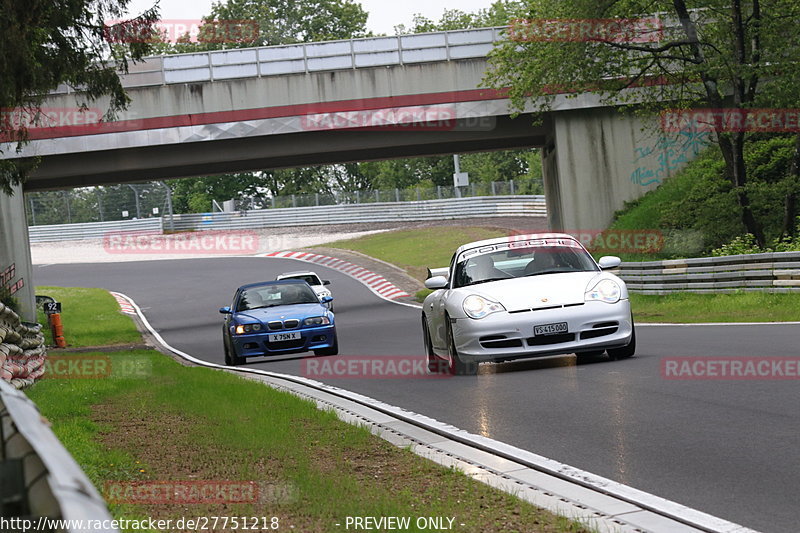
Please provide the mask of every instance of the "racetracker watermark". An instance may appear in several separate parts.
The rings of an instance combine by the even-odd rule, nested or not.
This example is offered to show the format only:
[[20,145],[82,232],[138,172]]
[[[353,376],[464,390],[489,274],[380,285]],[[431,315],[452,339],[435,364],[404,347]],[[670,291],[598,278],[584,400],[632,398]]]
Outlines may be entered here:
[[0,130],[9,131],[24,129],[47,128],[78,126],[99,126],[104,115],[100,108],[83,108],[77,107],[62,107],[20,108],[0,108]]
[[415,106],[391,108],[329,112],[305,115],[301,117],[301,129],[312,131],[357,128],[364,128],[384,130],[417,131],[447,131],[456,129],[457,125],[455,106],[449,105],[434,105],[432,106]]
[[109,43],[157,43],[161,42],[176,43],[248,43],[257,40],[259,36],[259,24],[253,20],[217,20],[183,19],[170,19],[158,20],[151,24],[136,20],[113,19],[105,21],[104,36]]
[[73,355],[48,355],[45,360],[45,372],[42,379],[142,379],[152,375],[152,360],[146,356],[124,355],[93,355],[75,354]]
[[103,495],[108,503],[121,504],[210,504],[256,503],[261,502],[259,484],[254,481],[107,481],[104,485]]
[[510,40],[530,42],[536,41],[547,42],[603,42],[626,43],[646,43],[659,42],[663,37],[663,27],[660,19],[653,17],[648,18],[616,19],[511,19],[509,29]]
[[689,131],[706,132],[779,132],[800,133],[800,109],[774,109],[770,108],[750,109],[738,109],[726,108],[716,109],[707,108],[703,109],[676,109],[666,110],[661,113],[661,129],[666,132],[685,132]]
[[[664,245],[664,236],[660,230],[623,230],[607,229],[605,230],[565,230],[561,233],[572,236],[591,252],[612,254],[617,253],[652,253],[661,250]],[[509,237],[513,241],[519,241],[524,232],[517,232]],[[543,238],[550,239],[554,238],[555,234],[545,234]]]
[[110,232],[104,235],[103,240],[104,250],[110,254],[191,254],[224,255],[239,255],[256,253],[259,249],[260,244],[258,234],[252,231],[236,231],[210,230],[204,231],[179,233],[166,235],[147,231],[115,232]]
[[429,372],[426,358],[422,355],[414,356],[360,356],[329,358],[307,358],[302,360],[301,367],[301,376],[313,379],[425,379],[451,377],[446,371],[446,362],[441,360],[434,372]]
[[800,380],[800,357],[756,357],[752,356],[728,357],[697,357],[686,356],[682,357],[666,357],[661,359],[661,375],[663,379],[672,380]]

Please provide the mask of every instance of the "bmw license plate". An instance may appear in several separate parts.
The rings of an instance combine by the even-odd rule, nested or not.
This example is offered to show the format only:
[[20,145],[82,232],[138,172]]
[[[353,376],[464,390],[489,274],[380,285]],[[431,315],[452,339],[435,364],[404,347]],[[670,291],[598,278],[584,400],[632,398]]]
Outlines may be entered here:
[[534,336],[549,335],[553,335],[568,332],[568,322],[560,322],[558,323],[548,324],[544,325],[534,326]]
[[279,342],[292,340],[296,340],[301,338],[300,332],[287,332],[289,333],[284,333],[270,334],[268,338],[268,342]]

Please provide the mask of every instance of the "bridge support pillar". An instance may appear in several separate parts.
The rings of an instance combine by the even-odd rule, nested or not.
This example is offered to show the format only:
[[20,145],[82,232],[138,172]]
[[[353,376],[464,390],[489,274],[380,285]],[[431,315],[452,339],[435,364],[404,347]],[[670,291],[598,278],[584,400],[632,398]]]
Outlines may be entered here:
[[614,212],[623,208],[625,202],[633,200],[655,188],[698,154],[709,142],[702,134],[665,133],[660,130],[657,122],[645,122],[640,117],[621,113],[612,108],[595,108],[554,112],[550,114],[552,126],[549,138],[542,152],[546,200],[550,227],[554,230],[604,230],[613,220]]
[[0,289],[5,289],[13,293],[12,297],[18,302],[20,315],[25,321],[36,322],[35,293],[33,279],[33,273],[27,221],[25,211],[23,191],[21,187],[16,187],[12,197],[0,192],[0,283]]

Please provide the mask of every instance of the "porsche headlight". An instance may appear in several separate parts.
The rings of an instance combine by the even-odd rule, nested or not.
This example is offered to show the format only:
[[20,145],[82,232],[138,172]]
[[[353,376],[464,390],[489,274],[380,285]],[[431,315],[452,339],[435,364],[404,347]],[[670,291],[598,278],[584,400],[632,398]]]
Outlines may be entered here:
[[462,306],[465,313],[471,318],[476,319],[480,319],[491,314],[496,312],[505,311],[505,309],[501,304],[478,295],[469,295],[464,301]]
[[596,284],[593,288],[585,293],[585,301],[600,301],[608,303],[615,303],[619,301],[621,296],[621,290],[619,285],[614,281],[610,279],[603,279]]
[[313,317],[307,318],[303,321],[304,325],[308,326],[321,325],[326,325],[330,324],[330,319],[326,316],[321,316],[319,317]]

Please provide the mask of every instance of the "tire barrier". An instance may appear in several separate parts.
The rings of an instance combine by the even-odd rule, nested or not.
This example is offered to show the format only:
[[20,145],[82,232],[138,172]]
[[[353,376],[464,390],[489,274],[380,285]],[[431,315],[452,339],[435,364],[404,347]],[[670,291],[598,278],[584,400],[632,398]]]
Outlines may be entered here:
[[37,324],[22,322],[19,316],[11,309],[0,302],[0,378],[18,389],[26,388],[31,385],[44,374],[45,370],[46,349],[44,341],[44,336],[41,331],[41,325]]

